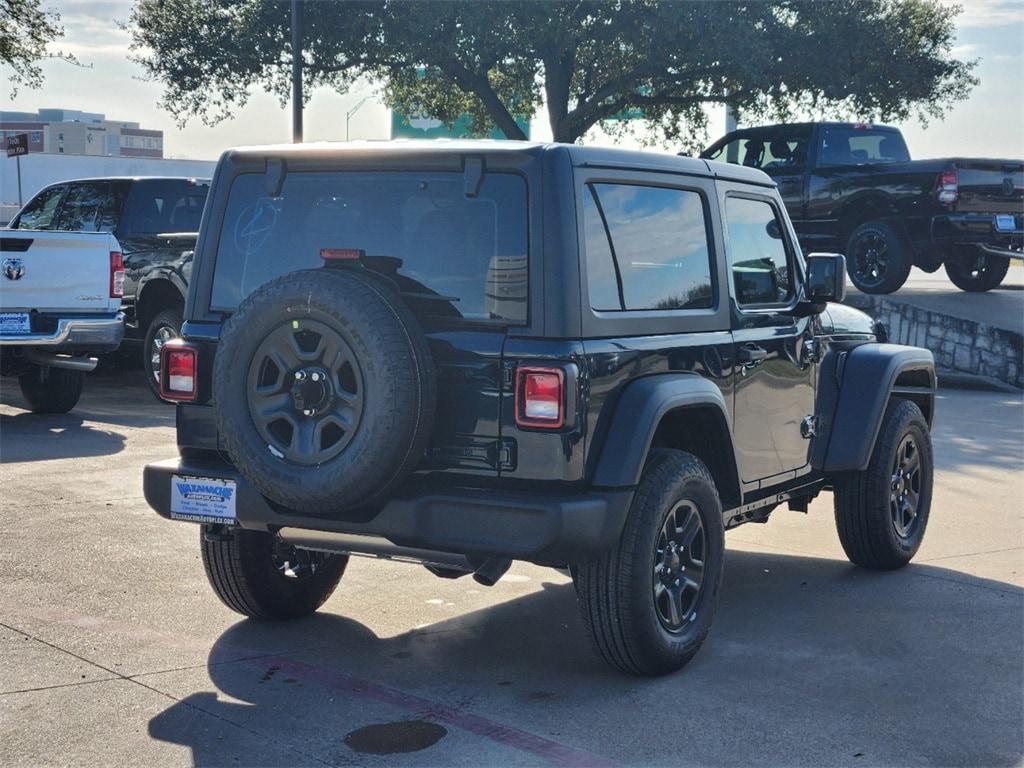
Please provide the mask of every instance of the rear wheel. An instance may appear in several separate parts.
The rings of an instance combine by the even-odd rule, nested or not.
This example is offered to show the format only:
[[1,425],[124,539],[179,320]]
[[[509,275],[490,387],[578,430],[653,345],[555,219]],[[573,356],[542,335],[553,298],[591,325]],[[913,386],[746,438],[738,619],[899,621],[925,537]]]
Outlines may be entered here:
[[945,270],[952,283],[962,290],[970,292],[984,292],[999,286],[1007,274],[1009,266],[1009,258],[987,255],[978,252],[960,251],[948,257],[945,263]]
[[85,371],[34,365],[31,369],[19,377],[19,384],[23,395],[28,402],[31,411],[38,413],[58,414],[68,412],[77,404],[83,390],[85,378]]
[[231,609],[251,618],[275,620],[295,619],[315,612],[332,594],[340,580],[348,563],[348,556],[313,552],[285,545],[276,535],[260,531],[236,530],[223,537],[209,536],[205,525],[201,532],[202,559],[209,582],[220,599]]
[[666,674],[680,669],[696,654],[712,624],[724,562],[724,529],[719,496],[707,467],[697,458],[681,451],[660,450],[653,453],[638,488],[624,530],[616,546],[600,558],[574,567],[574,577],[584,622],[599,653],[611,665],[629,673],[645,675]]
[[912,265],[911,251],[896,229],[880,219],[859,225],[851,234],[846,245],[846,255],[850,279],[860,291],[870,294],[887,294],[898,290],[908,278]]
[[889,404],[867,470],[843,474],[835,480],[834,503],[836,525],[842,547],[852,563],[875,569],[894,569],[907,565],[921,545],[929,516],[933,477],[932,446],[927,422],[917,404],[906,400],[894,400]]
[[143,346],[143,369],[148,385],[155,396],[160,397],[160,360],[161,350],[165,343],[172,339],[180,337],[183,320],[182,313],[177,309],[168,309],[160,312],[155,315],[148,326]]

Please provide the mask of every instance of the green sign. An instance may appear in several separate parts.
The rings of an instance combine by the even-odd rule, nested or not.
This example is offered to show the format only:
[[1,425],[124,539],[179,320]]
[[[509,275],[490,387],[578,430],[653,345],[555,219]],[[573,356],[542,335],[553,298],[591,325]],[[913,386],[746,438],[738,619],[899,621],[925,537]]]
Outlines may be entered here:
[[[471,116],[467,114],[460,115],[450,130],[443,121],[427,116],[418,115],[406,116],[393,108],[391,118],[391,138],[422,139],[449,138],[473,138],[471,127],[472,123]],[[529,118],[518,116],[514,120],[527,137],[529,136]],[[494,129],[485,138],[502,140],[507,138],[500,129]]]

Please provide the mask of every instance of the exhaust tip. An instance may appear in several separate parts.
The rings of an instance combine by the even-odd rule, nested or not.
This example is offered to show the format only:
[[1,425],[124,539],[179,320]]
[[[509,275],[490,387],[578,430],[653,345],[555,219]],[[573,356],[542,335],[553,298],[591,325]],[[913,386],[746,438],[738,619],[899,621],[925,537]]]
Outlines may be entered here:
[[507,559],[490,558],[483,561],[473,573],[473,577],[476,582],[484,586],[490,587],[495,585],[511,566],[511,560]]

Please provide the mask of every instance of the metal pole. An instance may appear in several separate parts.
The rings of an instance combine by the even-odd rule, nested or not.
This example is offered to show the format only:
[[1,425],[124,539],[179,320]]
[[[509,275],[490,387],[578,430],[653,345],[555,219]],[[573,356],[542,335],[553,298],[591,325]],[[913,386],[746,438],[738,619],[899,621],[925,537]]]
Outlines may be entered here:
[[22,190],[22,183],[20,163],[20,154],[16,158],[17,180],[18,195],[18,199],[19,209],[23,205]]
[[303,108],[302,85],[302,8],[300,0],[292,0],[291,7],[291,18],[292,78],[292,106],[293,128],[293,143],[303,143]]

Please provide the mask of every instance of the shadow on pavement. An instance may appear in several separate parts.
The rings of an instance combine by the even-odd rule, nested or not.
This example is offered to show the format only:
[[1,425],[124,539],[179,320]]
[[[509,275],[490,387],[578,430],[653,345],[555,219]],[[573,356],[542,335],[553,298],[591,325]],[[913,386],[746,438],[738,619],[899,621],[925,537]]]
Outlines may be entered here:
[[[359,622],[325,612],[294,623],[297,645],[319,642],[319,647],[236,661],[240,650],[259,647],[268,625],[244,620],[228,629],[210,650],[207,671],[214,690],[198,689],[149,721],[150,736],[190,747],[195,765],[260,762],[264,742],[295,751],[297,761],[351,762],[355,756],[342,741],[348,732],[371,723],[427,718],[448,728],[450,735],[419,757],[422,764],[451,761],[452,735],[482,765],[514,750],[517,763],[615,762],[662,765],[674,754],[696,764],[837,764],[951,764],[1018,765],[1024,744],[1022,698],[1024,593],[1018,587],[923,564],[888,573],[868,572],[837,560],[728,550],[725,585],[715,625],[703,650],[683,672],[662,679],[635,679],[608,670],[588,648],[570,584],[548,584],[526,596],[381,639]],[[230,723],[255,735],[244,754],[227,754],[218,733]],[[344,601],[344,581],[326,611]]]
[[0,414],[0,462],[5,464],[46,460],[100,456],[116,454],[123,450],[126,437],[120,433],[96,428],[83,423],[89,417],[74,411],[67,414],[54,415],[36,414],[27,411],[14,415]]

